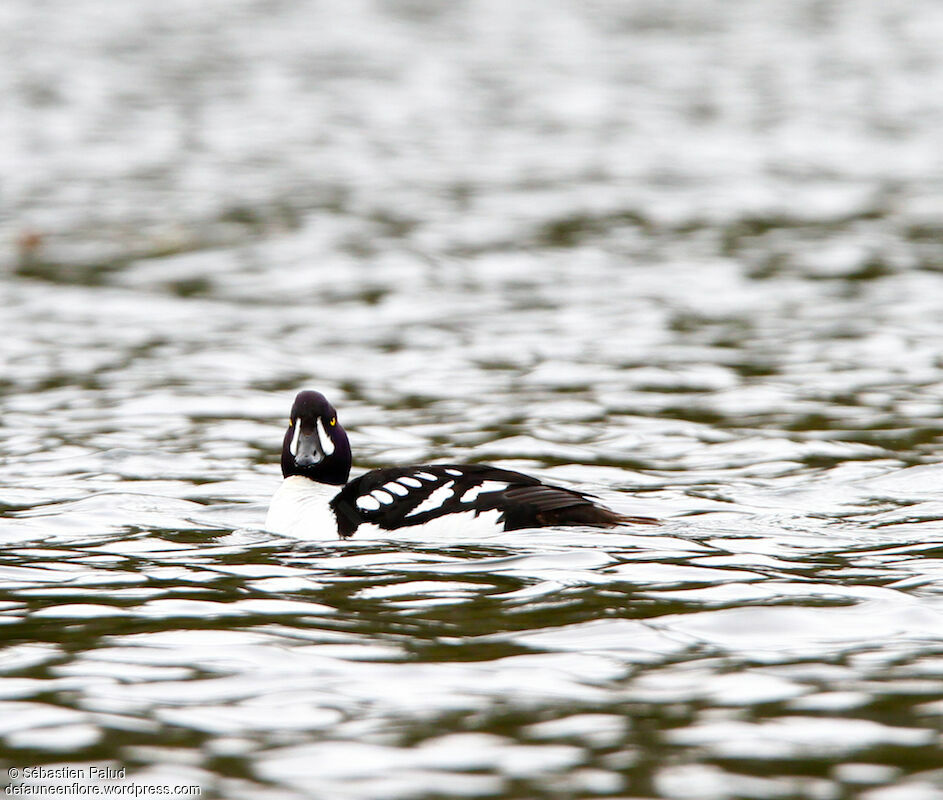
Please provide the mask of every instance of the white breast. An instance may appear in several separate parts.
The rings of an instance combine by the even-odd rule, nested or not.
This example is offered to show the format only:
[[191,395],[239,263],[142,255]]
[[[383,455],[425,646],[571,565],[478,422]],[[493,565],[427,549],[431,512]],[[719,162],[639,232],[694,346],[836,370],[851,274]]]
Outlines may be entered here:
[[338,533],[335,515],[328,505],[341,487],[322,484],[300,476],[291,476],[282,482],[271,501],[265,524],[266,529],[273,532],[302,539],[317,540],[337,540]]

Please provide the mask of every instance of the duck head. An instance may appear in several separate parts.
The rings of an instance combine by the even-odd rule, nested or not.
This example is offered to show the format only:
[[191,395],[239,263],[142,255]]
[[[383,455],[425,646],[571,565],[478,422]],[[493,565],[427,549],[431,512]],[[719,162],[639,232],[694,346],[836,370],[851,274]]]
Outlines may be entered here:
[[340,485],[347,483],[352,462],[350,446],[346,432],[338,421],[336,411],[323,395],[314,391],[302,391],[295,398],[291,412],[289,426],[284,436],[281,460],[282,473],[285,478],[292,476],[302,476],[321,483]]

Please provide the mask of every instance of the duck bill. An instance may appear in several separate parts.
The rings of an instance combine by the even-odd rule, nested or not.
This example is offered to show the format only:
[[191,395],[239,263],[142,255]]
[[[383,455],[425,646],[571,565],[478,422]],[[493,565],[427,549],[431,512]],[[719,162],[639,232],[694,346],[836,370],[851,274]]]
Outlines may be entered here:
[[315,465],[323,461],[326,455],[320,439],[319,432],[315,426],[306,431],[301,424],[297,423],[290,449],[296,465],[300,467],[307,467]]

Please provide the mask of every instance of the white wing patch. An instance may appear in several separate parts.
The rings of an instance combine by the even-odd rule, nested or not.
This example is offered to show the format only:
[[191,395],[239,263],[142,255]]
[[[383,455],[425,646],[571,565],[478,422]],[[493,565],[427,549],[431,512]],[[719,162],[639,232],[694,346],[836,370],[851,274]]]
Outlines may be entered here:
[[408,516],[412,516],[429,511],[433,511],[440,508],[454,496],[453,486],[454,482],[450,481],[431,493],[428,498],[410,513]]
[[[403,497],[409,493],[409,489],[400,482],[395,481],[391,481],[383,485],[382,489],[398,496]],[[417,482],[417,486],[422,485]]]
[[393,495],[381,489],[374,489],[369,495],[383,505],[388,505],[393,503],[394,499]]
[[419,488],[422,486],[422,482],[412,477],[402,477],[397,479],[398,483],[406,486],[412,488]]
[[506,489],[509,484],[505,482],[485,480],[480,484],[468,489],[460,498],[461,502],[470,502],[476,499],[480,494],[484,493]]
[[447,467],[444,471],[448,474],[454,476],[460,476],[463,474],[462,471],[454,469],[448,468]]
[[418,472],[413,474],[415,477],[428,482],[436,481],[439,479],[434,475],[427,472]]
[[357,507],[364,511],[374,511],[379,509],[380,505],[379,501],[370,495],[359,496],[356,502]]

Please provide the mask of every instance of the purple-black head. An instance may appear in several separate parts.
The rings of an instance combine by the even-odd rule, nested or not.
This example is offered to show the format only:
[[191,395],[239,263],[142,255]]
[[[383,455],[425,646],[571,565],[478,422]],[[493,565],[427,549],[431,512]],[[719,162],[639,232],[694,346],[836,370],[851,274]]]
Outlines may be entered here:
[[302,391],[295,398],[291,412],[289,427],[284,436],[281,460],[282,473],[285,478],[297,475],[322,483],[341,485],[347,482],[352,461],[350,447],[346,433],[338,421],[336,411],[323,395],[314,391]]

